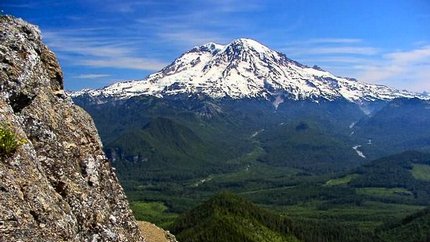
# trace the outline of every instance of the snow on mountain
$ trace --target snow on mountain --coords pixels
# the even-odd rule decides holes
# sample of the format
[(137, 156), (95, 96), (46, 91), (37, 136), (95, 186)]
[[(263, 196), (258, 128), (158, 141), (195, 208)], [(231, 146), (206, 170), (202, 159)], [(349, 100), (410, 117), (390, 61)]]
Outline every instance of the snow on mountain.
[(204, 94), (214, 98), (230, 97), (234, 99), (259, 97), (264, 98), (274, 97), (279, 102), (283, 97), (297, 100), (306, 99), (316, 100), (321, 99), (332, 100), (343, 98), (355, 102), (382, 100), (390, 100), (397, 97), (415, 97), (420, 95), (411, 92), (395, 90), (385, 86), (365, 83), (349, 78), (338, 77), (319, 68), (306, 66), (287, 58), (284, 54), (270, 49), (254, 40), (241, 38), (233, 41), (226, 45), (211, 43), (196, 47), (185, 53), (160, 71), (149, 76), (145, 79), (116, 83), (101, 89), (91, 90), (83, 90), (72, 94), (72, 96), (79, 96), (85, 94), (92, 96), (108, 96), (121, 99), (141, 95), (149, 95), (161, 97), (168, 95), (185, 94)]

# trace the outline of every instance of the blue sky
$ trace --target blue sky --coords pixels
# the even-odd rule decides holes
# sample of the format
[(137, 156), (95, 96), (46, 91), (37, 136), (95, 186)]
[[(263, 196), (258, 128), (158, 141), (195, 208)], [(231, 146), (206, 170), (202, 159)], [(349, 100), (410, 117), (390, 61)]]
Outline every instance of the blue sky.
[(245, 1), (235, 0), (141, 0), (104, 1), (88, 0), (0, 0), (0, 8), (3, 13), (15, 15), (39, 26), (42, 31), (44, 41), (57, 54), (64, 71), (66, 89), (73, 90), (102, 87), (119, 80), (141, 79), (167, 65), (182, 53), (197, 45), (201, 45), (208, 42), (227, 43), (234, 39), (244, 37), (255, 39), (271, 48), (282, 52), (292, 59), (311, 66), (317, 65), (337, 75), (353, 77), (366, 82), (384, 84), (397, 88), (418, 91), (430, 91), (430, 0), (363, 0), (359, 1), (339, 0), (249, 0)]

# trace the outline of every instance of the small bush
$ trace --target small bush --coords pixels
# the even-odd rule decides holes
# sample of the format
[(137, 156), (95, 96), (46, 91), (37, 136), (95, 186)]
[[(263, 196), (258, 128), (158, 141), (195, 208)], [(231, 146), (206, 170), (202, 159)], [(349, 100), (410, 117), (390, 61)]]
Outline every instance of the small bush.
[(10, 126), (4, 123), (0, 123), (0, 156), (8, 156), (14, 153), (18, 147), (26, 142), (24, 139), (20, 139), (11, 128)]

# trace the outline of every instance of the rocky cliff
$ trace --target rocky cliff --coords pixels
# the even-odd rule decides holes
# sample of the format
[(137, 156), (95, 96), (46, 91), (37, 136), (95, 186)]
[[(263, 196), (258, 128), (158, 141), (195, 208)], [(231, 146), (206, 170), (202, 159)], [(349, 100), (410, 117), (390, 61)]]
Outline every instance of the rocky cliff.
[(23, 21), (9, 16), (0, 16), (0, 121), (3, 128), (9, 128), (22, 142), (14, 152), (0, 154), (0, 241), (143, 241), (120, 184), (102, 150), (102, 145), (93, 122), (89, 115), (75, 104), (63, 92), (63, 75), (55, 55), (42, 43), (38, 28)]

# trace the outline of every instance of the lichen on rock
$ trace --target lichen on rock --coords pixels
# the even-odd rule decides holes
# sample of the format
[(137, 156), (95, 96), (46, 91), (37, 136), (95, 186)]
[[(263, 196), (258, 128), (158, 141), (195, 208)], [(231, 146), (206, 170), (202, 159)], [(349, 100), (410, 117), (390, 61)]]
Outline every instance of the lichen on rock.
[(0, 241), (144, 241), (139, 231), (130, 209), (125, 195), (102, 149), (102, 145), (92, 119), (87, 113), (77, 106), (63, 92), (63, 75), (55, 55), (42, 43), (39, 29), (23, 20), (8, 16), (0, 16), (0, 121), (9, 124), (17, 135), (27, 141), (16, 149), (12, 155), (0, 158)]

